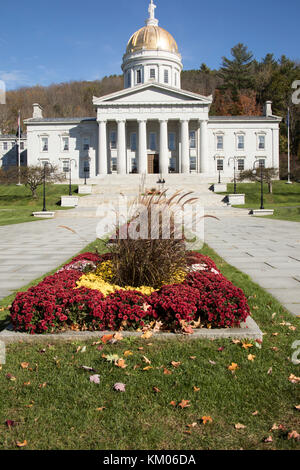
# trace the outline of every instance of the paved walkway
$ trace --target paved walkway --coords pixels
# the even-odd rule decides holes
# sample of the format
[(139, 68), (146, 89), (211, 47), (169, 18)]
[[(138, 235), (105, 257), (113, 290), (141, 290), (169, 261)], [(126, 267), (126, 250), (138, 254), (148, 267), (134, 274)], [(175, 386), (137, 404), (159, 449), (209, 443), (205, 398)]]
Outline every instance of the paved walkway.
[[(256, 218), (248, 216), (241, 217), (237, 216), (233, 217), (228, 214), (218, 220), (206, 218), (205, 225), (206, 242), (229, 263), (251, 276), (251, 278), (275, 297), (293, 314), (300, 315), (300, 223)], [(97, 218), (85, 217), (61, 217), (55, 219), (0, 227), (0, 298), (4, 297), (35, 279), (55, 268), (84, 248), (89, 243), (95, 240), (96, 232)], [(61, 226), (66, 226), (77, 232), (75, 233)]]
[[(89, 243), (96, 239), (96, 218), (73, 219), (60, 217), (59, 219), (55, 219), (5, 226), (0, 226), (0, 299), (5, 297), (33, 280), (54, 269), (68, 259), (79, 252)], [(66, 226), (71, 228), (77, 232), (75, 233), (69, 230), (59, 226)]]
[(213, 219), (205, 219), (205, 235), (207, 244), (212, 248), (230, 264), (249, 275), (253, 280), (276, 298), (293, 314), (300, 315), (300, 223), (277, 220), (263, 219), (247, 216), (249, 217), (225, 217), (218, 221)]

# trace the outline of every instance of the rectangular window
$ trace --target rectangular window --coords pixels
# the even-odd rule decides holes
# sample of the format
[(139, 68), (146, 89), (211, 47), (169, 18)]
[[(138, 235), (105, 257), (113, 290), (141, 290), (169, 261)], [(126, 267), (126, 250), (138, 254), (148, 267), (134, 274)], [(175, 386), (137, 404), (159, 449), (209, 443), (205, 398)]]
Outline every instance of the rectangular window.
[(190, 149), (195, 149), (196, 147), (196, 131), (190, 131), (189, 134), (189, 143)]
[(264, 135), (260, 135), (259, 138), (259, 148), (260, 150), (264, 150), (265, 148), (265, 137)]
[(112, 131), (110, 134), (110, 148), (112, 149), (116, 149), (117, 147), (117, 133), (116, 131)]
[(191, 156), (190, 159), (190, 171), (196, 171), (196, 158), (195, 156)]
[(222, 135), (218, 135), (217, 138), (217, 150), (223, 150), (223, 137)]
[(244, 150), (245, 144), (245, 142), (244, 135), (238, 135), (237, 138), (237, 146), (239, 150)]
[(135, 173), (133, 174), (137, 173), (137, 160), (134, 158), (132, 158), (131, 163), (131, 173)]
[(157, 149), (156, 142), (156, 133), (150, 133), (149, 139), (150, 143), (149, 141), (149, 146), (151, 151), (155, 151)]
[(140, 69), (138, 70), (137, 71), (137, 84), (141, 84), (142, 82), (142, 74)]
[(111, 161), (111, 170), (112, 172), (116, 172), (117, 170), (117, 158), (112, 158)]
[(173, 156), (171, 159), (170, 157), (169, 166), (169, 172), (171, 173), (175, 173), (176, 169), (176, 160)]
[(131, 87), (131, 74), (130, 70), (127, 74), (127, 86), (128, 88)]
[(156, 72), (154, 68), (151, 68), (150, 71), (150, 79), (155, 79), (156, 77), (156, 73), (154, 72)]
[(8, 143), (7, 142), (3, 142), (3, 150), (8, 150)]
[(69, 167), (70, 169), (69, 165), (69, 161), (68, 160), (64, 160), (62, 163), (63, 167), (63, 171), (66, 173), (69, 172)]
[(170, 151), (175, 151), (176, 149), (175, 133), (169, 133), (168, 138), (168, 146)]
[(244, 159), (238, 159), (238, 170), (240, 171), (244, 171), (245, 167), (245, 163)]
[(69, 151), (69, 138), (67, 137), (63, 137), (62, 139), (62, 143), (63, 151)]
[(137, 134), (135, 133), (131, 133), (130, 138), (130, 147), (131, 151), (136, 151), (137, 149)]
[(89, 137), (88, 139), (87, 137), (83, 139), (83, 150), (89, 150), (90, 146), (90, 142)]
[(41, 141), (42, 141), (42, 150), (43, 152), (47, 152), (48, 150), (48, 139), (47, 137), (43, 137)]
[(24, 150), (24, 142), (20, 142), (20, 150)]
[(223, 171), (224, 169), (224, 163), (223, 159), (218, 159), (217, 162), (217, 171)]
[(169, 82), (169, 72), (166, 68), (164, 71), (164, 83), (168, 84)]
[(265, 159), (259, 159), (259, 167), (261, 168), (265, 168)]

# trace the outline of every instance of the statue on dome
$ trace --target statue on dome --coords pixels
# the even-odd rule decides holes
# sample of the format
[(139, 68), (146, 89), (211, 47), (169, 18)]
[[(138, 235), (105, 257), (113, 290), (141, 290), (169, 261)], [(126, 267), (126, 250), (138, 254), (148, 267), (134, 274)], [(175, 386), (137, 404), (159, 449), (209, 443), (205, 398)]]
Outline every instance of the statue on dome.
[(153, 1), (154, 0), (151, 0), (151, 3), (150, 3), (148, 11), (150, 16), (149, 15), (149, 19), (153, 20), (154, 18), (155, 20), (155, 12), (156, 6)]

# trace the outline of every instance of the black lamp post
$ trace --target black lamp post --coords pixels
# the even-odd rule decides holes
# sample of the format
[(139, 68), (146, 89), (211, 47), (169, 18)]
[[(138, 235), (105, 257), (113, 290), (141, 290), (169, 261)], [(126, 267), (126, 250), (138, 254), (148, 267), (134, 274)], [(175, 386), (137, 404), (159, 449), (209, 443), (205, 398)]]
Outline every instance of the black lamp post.
[(87, 158), (84, 162), (84, 185), (88, 184), (87, 183), (87, 175), (89, 174), (90, 168), (90, 163), (89, 163), (91, 159), (89, 158)]
[(43, 180), (43, 207), (42, 211), (45, 212), (47, 211), (46, 206), (46, 168), (48, 165), (51, 169), (52, 167), (52, 166), (49, 162), (45, 161), (44, 163)]
[(76, 162), (76, 160), (74, 159), (70, 159), (69, 162), (69, 196), (72, 196), (72, 162), (76, 163), (75, 164), (75, 169), (77, 165)]
[(218, 184), (221, 184), (221, 171), (219, 168), (219, 175)]
[[(264, 202), (263, 185), (263, 167), (264, 166), (260, 165), (260, 174), (261, 192), (261, 204), (260, 209), (263, 210), (264, 210)], [(260, 163), (259, 161), (255, 161), (254, 164), (253, 169), (254, 167), (254, 174), (256, 174), (256, 166), (257, 162), (259, 165)]]
[(234, 162), (234, 194), (237, 194), (237, 190), (236, 173), (236, 162), (237, 158), (235, 157), (230, 157), (228, 161), (228, 166), (230, 166), (230, 160), (233, 160)]

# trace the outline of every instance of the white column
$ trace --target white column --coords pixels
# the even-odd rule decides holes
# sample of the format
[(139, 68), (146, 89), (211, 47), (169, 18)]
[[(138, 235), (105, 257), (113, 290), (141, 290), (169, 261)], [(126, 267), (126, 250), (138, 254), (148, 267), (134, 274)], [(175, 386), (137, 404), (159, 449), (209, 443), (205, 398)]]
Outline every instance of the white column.
[(205, 120), (201, 120), (200, 123), (200, 169), (201, 173), (208, 173), (209, 171), (208, 150), (208, 140), (207, 125), (207, 121)]
[(126, 166), (127, 168), (126, 161), (126, 121), (124, 120), (118, 120), (118, 126), (117, 147), (117, 168), (118, 174), (126, 174)]
[(146, 133), (147, 125), (146, 120), (140, 120), (138, 121), (139, 125), (138, 146), (138, 170), (139, 174), (147, 174), (147, 131)]
[(187, 120), (181, 120), (181, 169), (181, 173), (186, 174), (190, 172), (190, 165), (189, 144), (189, 121)]
[(104, 120), (98, 122), (98, 129), (99, 133), (98, 142), (98, 170), (97, 170), (99, 175), (106, 175), (107, 173), (107, 122)]
[(169, 165), (168, 148), (168, 124), (167, 120), (160, 120), (160, 145), (159, 166), (159, 170), (161, 174), (168, 174)]

